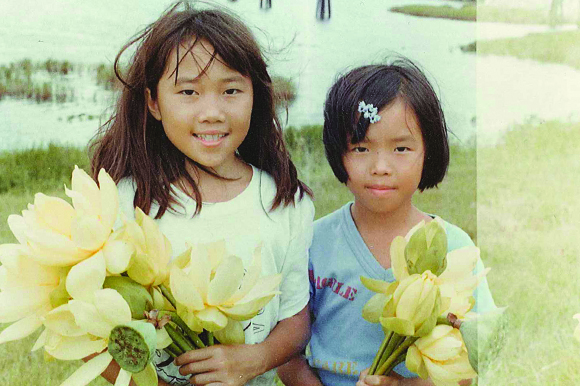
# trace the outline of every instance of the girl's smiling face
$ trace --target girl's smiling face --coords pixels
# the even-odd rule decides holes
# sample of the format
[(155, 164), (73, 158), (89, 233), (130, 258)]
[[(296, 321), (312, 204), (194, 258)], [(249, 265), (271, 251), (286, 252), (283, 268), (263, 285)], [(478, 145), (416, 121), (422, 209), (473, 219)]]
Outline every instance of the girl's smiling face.
[(353, 144), (348, 143), (348, 148), (343, 158), (344, 166), (348, 174), (347, 186), (355, 197), (356, 210), (378, 214), (393, 214), (400, 209), (407, 209), (411, 207), (411, 199), (419, 184), (422, 174), (424, 158), (424, 146), (421, 131), (414, 112), (402, 98), (398, 97), (392, 102), (377, 113), (382, 117), (378, 122), (370, 124), (365, 138), (360, 142)]
[(148, 108), (154, 118), (160, 121), (169, 140), (188, 158), (202, 165), (214, 169), (218, 174), (228, 177), (241, 161), (235, 156), (235, 152), (245, 138), (249, 130), (253, 103), (253, 88), (251, 79), (225, 65), (218, 54), (212, 61), (214, 49), (206, 40), (199, 40), (188, 52), (188, 47), (180, 47), (178, 63), (175, 50), (172, 52), (164, 73), (158, 83), (156, 100), (152, 98), (150, 90), (147, 90), (147, 98)]

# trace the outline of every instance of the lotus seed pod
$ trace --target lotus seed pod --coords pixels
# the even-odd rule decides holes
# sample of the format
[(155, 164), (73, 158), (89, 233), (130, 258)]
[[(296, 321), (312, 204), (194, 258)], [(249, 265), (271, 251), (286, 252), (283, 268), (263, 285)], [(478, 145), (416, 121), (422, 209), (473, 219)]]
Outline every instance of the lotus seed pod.
[(156, 333), (155, 328), (152, 324), (141, 321), (132, 321), (126, 324), (114, 327), (109, 336), (108, 351), (121, 368), (132, 373), (137, 373), (143, 371), (153, 356), (156, 346)]
[(125, 300), (130, 305), (132, 319), (143, 320), (145, 317), (144, 311), (150, 311), (153, 304), (153, 299), (147, 289), (130, 278), (123, 276), (110, 276), (105, 279), (103, 286), (105, 288), (110, 288), (116, 290)]

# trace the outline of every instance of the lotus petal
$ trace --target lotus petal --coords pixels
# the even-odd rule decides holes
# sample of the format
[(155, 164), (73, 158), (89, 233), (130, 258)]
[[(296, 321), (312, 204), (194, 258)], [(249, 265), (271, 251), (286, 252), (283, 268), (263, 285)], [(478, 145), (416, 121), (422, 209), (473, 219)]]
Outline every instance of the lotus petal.
[(149, 363), (147, 367), (142, 371), (138, 373), (133, 374), (132, 377), (133, 381), (135, 382), (137, 386), (158, 386), (158, 380), (157, 373), (153, 364)]
[(191, 248), (190, 260), (189, 267), (191, 267), (187, 275), (196, 288), (200, 294), (204, 302), (206, 303), (212, 269), (211, 264), (206, 253), (200, 253), (200, 248), (197, 246)]
[(95, 294), (95, 304), (101, 316), (109, 322), (112, 328), (117, 325), (125, 324), (131, 321), (131, 311), (130, 307), (123, 297), (115, 290), (107, 288), (107, 289), (98, 290)]
[(4, 329), (0, 334), (0, 344), (11, 341), (19, 340), (28, 336), (42, 326), (42, 320), (38, 314), (32, 314), (12, 324)]
[(72, 239), (77, 246), (85, 250), (95, 251), (103, 246), (111, 232), (110, 228), (105, 228), (97, 216), (78, 216), (74, 221), (72, 227)]
[(244, 276), (242, 283), (240, 287), (233, 296), (228, 299), (228, 303), (235, 303), (240, 300), (255, 286), (258, 281), (261, 274), (262, 267), (261, 256), (261, 252), (262, 246), (261, 244), (255, 249), (252, 262), (245, 275)]
[(207, 297), (207, 303), (210, 305), (218, 305), (222, 304), (232, 296), (239, 289), (244, 273), (243, 261), (238, 257), (234, 256), (230, 256), (225, 258), (217, 268), (214, 278), (211, 281), (209, 285)]
[(46, 329), (44, 329), (36, 341), (31, 350), (33, 352), (41, 348), (46, 344), (48, 336), (48, 330)]
[(149, 257), (149, 255), (137, 252), (132, 258), (129, 267), (127, 271), (128, 276), (140, 284), (146, 286), (150, 286), (155, 280), (157, 272), (157, 267), (154, 260)]
[[(236, 303), (245, 303), (253, 301), (258, 298), (271, 295), (281, 293), (277, 290), (282, 280), (282, 274), (276, 274), (274, 275), (270, 275), (265, 277), (261, 277), (258, 281), (246, 295)], [(225, 304), (229, 305), (230, 301)]]
[(67, 202), (60, 198), (56, 197), (47, 196), (41, 193), (36, 193), (34, 202), (37, 219), (40, 220), (40, 225), (50, 230), (66, 236), (70, 238), (71, 232), (71, 224), (76, 215), (74, 208)]
[(419, 375), (423, 379), (427, 379), (429, 375), (426, 368), (421, 354), (415, 345), (411, 345), (408, 350), (405, 361), (407, 367), (410, 371), (415, 373)]
[(49, 295), (53, 288), (43, 286), (41, 287), (35, 287), (13, 290), (8, 290), (0, 292), (0, 323), (10, 323), (23, 318), (33, 313), (45, 305), (50, 304)]
[(466, 275), (470, 276), (475, 268), (480, 255), (480, 251), (478, 247), (472, 246), (468, 246), (451, 251), (447, 255), (447, 269), (439, 276), (442, 280), (449, 281), (457, 281), (463, 279)]
[(462, 341), (456, 337), (452, 336), (447, 336), (439, 339), (436, 344), (434, 344), (426, 348), (423, 352), (423, 354), (436, 361), (446, 361), (451, 359), (457, 356), (461, 353), (463, 345)]
[(106, 266), (104, 257), (102, 252), (100, 251), (91, 257), (79, 263), (71, 268), (66, 280), (66, 287), (67, 291), (74, 299), (92, 303), (94, 298), (95, 291), (102, 288), (106, 275)]
[(153, 256), (158, 256), (160, 259), (165, 253), (165, 242), (163, 234), (159, 230), (158, 226), (152, 218), (146, 215), (142, 212), (140, 208), (135, 208), (135, 215), (137, 222), (141, 227), (145, 236), (146, 247), (149, 254)]
[(408, 320), (395, 317), (381, 317), (380, 320), (381, 325), (386, 329), (393, 331), (401, 335), (410, 336), (415, 335), (415, 327), (413, 322)]
[(202, 310), (196, 313), (196, 317), (200, 320), (203, 327), (205, 330), (212, 332), (225, 328), (228, 322), (228, 318), (215, 307), (207, 307)]
[(72, 191), (78, 193), (78, 195), (74, 194), (72, 196), (67, 193), (73, 201), (73, 205), (74, 207), (80, 215), (99, 215), (101, 211), (101, 197), (99, 189), (95, 181), (83, 170), (76, 166), (72, 174)]
[(373, 292), (386, 294), (388, 289), (390, 285), (390, 283), (386, 282), (386, 281), (374, 279), (362, 276), (361, 275), (360, 279), (363, 285), (368, 289)]
[(245, 344), (245, 336), (243, 328), (241, 322), (229, 319), (226, 327), (220, 330), (214, 332), (215, 338), (222, 344), (230, 345), (235, 344)]
[(74, 242), (66, 236), (46, 230), (40, 229), (27, 229), (26, 236), (28, 240), (28, 244), (31, 249), (30, 257), (42, 264), (50, 266), (71, 266), (83, 260), (92, 254), (90, 252), (79, 250)]
[(8, 216), (8, 220), (7, 220), (9, 227), (13, 234), (17, 239), (20, 244), (26, 244), (27, 240), (25, 234), (27, 226), (23, 217), (18, 215), (12, 215), (14, 214)]
[(107, 271), (113, 274), (120, 274), (126, 271), (131, 261), (131, 258), (135, 251), (135, 249), (133, 245), (127, 242), (120, 240), (108, 240), (103, 248), (103, 252), (105, 259)]
[(113, 359), (111, 355), (107, 352), (105, 352), (93, 358), (84, 364), (73, 373), (68, 379), (63, 382), (60, 386), (83, 386), (88, 385), (91, 381), (99, 376), (109, 365)]
[(189, 278), (182, 270), (175, 266), (171, 268), (170, 278), (171, 276), (170, 283), (171, 291), (177, 302), (182, 304), (189, 309), (196, 311), (202, 310), (205, 307), (201, 296)]
[(57, 359), (64, 360), (75, 360), (84, 358), (92, 354), (103, 351), (107, 346), (106, 340), (100, 339), (95, 340), (87, 334), (76, 337), (68, 337), (49, 333), (49, 335), (46, 343), (44, 347), (46, 352)]
[(77, 324), (74, 315), (71, 311), (69, 304), (64, 304), (47, 313), (44, 317), (44, 323), (45, 327), (59, 335), (70, 337), (76, 337), (87, 334), (87, 331)]
[(70, 311), (74, 316), (76, 324), (85, 331), (85, 332), (103, 339), (108, 338), (111, 330), (115, 326), (111, 326), (109, 322), (102, 317), (95, 305), (87, 302), (76, 300), (71, 300), (69, 303)]
[(218, 306), (219, 309), (225, 314), (232, 319), (240, 321), (246, 320), (252, 318), (276, 295), (272, 294), (259, 298), (255, 299), (249, 302), (235, 305), (231, 307)]
[(117, 188), (115, 183), (108, 173), (106, 173), (104, 169), (100, 169), (98, 176), (98, 179), (100, 188), (101, 204), (101, 219), (103, 223), (103, 227), (106, 229), (112, 229), (117, 218), (119, 203), (119, 197)]
[(131, 379), (131, 373), (122, 369), (120, 369), (120, 370), (115, 381), (114, 386), (129, 386)]
[(391, 266), (394, 276), (399, 282), (409, 276), (405, 254), (406, 241), (404, 237), (396, 236), (391, 243), (390, 250)]
[(156, 349), (160, 350), (165, 348), (171, 344), (173, 342), (172, 339), (164, 328), (160, 328), (162, 329), (156, 329)]
[(387, 302), (392, 297), (381, 293), (376, 293), (364, 306), (362, 312), (362, 317), (366, 320), (372, 323), (379, 323), (384, 308)]

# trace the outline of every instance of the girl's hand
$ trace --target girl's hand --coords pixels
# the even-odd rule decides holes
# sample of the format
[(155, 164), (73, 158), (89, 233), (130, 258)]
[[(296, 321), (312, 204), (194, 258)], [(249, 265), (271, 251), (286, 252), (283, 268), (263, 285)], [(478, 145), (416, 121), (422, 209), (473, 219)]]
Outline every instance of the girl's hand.
[(368, 369), (366, 369), (361, 372), (358, 382), (357, 381), (356, 386), (400, 386), (399, 377), (380, 375), (368, 375)]
[(261, 367), (261, 363), (259, 349), (257, 345), (247, 345), (217, 345), (206, 348), (189, 351), (176, 358), (175, 364), (181, 367), (179, 371), (183, 375), (193, 374), (189, 382), (194, 385), (218, 385), (241, 386), (258, 375), (264, 372)]

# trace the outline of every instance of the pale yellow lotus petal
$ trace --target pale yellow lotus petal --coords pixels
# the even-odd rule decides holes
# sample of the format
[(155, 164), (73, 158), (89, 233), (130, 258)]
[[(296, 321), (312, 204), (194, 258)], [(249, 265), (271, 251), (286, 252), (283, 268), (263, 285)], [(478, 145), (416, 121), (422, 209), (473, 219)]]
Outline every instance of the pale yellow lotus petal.
[(147, 254), (136, 252), (132, 257), (131, 262), (127, 271), (128, 276), (140, 284), (146, 286), (150, 286), (155, 280), (157, 273), (157, 266), (154, 260)]
[(138, 208), (136, 208), (136, 218), (140, 212), (141, 221), (137, 220), (138, 224), (139, 222), (145, 236), (146, 247), (149, 254), (153, 256), (157, 256), (158, 259), (160, 259), (164, 256), (165, 252), (165, 242), (163, 234), (160, 231), (155, 221), (150, 217), (146, 215)]
[(228, 303), (232, 303), (233, 304), (240, 300), (255, 286), (258, 281), (261, 274), (262, 266), (261, 257), (262, 243), (255, 248), (252, 262), (250, 266), (244, 276), (240, 288), (228, 299)]
[(218, 306), (219, 309), (225, 314), (232, 319), (240, 321), (247, 320), (253, 317), (276, 295), (271, 294), (260, 298), (255, 299), (249, 302), (240, 304), (239, 303), (231, 307)]
[(98, 216), (101, 212), (101, 197), (99, 189), (95, 181), (83, 170), (75, 166), (72, 176), (72, 191), (79, 193), (84, 199), (80, 201), (79, 197), (72, 197), (69, 195), (72, 199), (74, 208), (78, 211), (80, 215), (89, 215)]
[(107, 346), (106, 340), (100, 339), (95, 339), (87, 334), (76, 337), (68, 337), (49, 333), (48, 339), (44, 347), (46, 352), (57, 359), (64, 360), (75, 360), (84, 358), (92, 354), (103, 351)]
[(189, 310), (184, 306), (179, 303), (178, 302), (176, 311), (178, 315), (187, 325), (191, 330), (197, 333), (201, 333), (203, 330), (200, 320), (195, 316), (195, 311)]
[(102, 289), (95, 292), (95, 299), (94, 303), (102, 318), (106, 319), (110, 324), (112, 329), (115, 325), (125, 324), (131, 321), (131, 309), (127, 302), (116, 290), (108, 288), (106, 289)]
[(142, 230), (135, 220), (131, 220), (126, 222), (124, 226), (119, 230), (123, 230), (123, 239), (125, 239), (135, 246), (136, 250), (140, 253), (146, 253), (146, 247), (145, 236)]
[(168, 300), (164, 297), (159, 289), (155, 287), (151, 287), (151, 291), (153, 298), (153, 309), (175, 311), (175, 309)]
[(171, 276), (170, 283), (171, 291), (177, 302), (182, 304), (189, 309), (197, 311), (204, 309), (204, 304), (201, 296), (189, 278), (182, 270), (175, 266), (171, 268), (170, 278)]
[(40, 225), (60, 234), (70, 237), (71, 233), (71, 224), (76, 215), (74, 208), (67, 202), (61, 198), (48, 196), (38, 192), (35, 196), (34, 206), (37, 218), (40, 222)]
[(400, 281), (404, 279), (409, 276), (406, 259), (405, 258), (405, 249), (407, 242), (404, 237), (398, 236), (393, 239), (390, 248), (391, 268), (396, 279)]
[(4, 329), (0, 334), (0, 344), (11, 341), (19, 340), (24, 338), (28, 336), (34, 332), (42, 326), (42, 319), (36, 314), (32, 314), (12, 324)]
[(227, 317), (215, 307), (206, 307), (206, 308), (196, 313), (196, 317), (200, 320), (202, 325), (205, 330), (212, 332), (225, 328), (228, 322)]
[(54, 289), (51, 287), (42, 286), (40, 287), (35, 287), (4, 291), (0, 292), (0, 323), (10, 323), (23, 318), (35, 312), (45, 305), (50, 304), (49, 294)]
[(441, 338), (435, 343), (425, 349), (422, 353), (426, 356), (435, 361), (446, 361), (451, 359), (461, 354), (463, 343), (462, 341), (451, 335), (446, 336)]
[(414, 344), (421, 351), (426, 350), (430, 346), (434, 344), (435, 342), (451, 332), (453, 329), (453, 327), (446, 325), (437, 325), (429, 334), (417, 340)]
[(138, 373), (131, 375), (133, 380), (137, 386), (158, 386), (158, 378), (156, 370), (153, 364), (149, 363), (146, 368), (142, 371)]
[(226, 244), (224, 239), (222, 239), (214, 242), (201, 245), (202, 249), (205, 249), (204, 253), (206, 253), (211, 265), (213, 271), (216, 269), (226, 255), (227, 254), (226, 249)]
[(48, 334), (48, 330), (46, 329), (44, 329), (35, 342), (31, 350), (31, 352), (33, 352), (41, 348), (43, 348), (47, 341)]
[(222, 304), (232, 296), (239, 289), (244, 273), (243, 261), (238, 256), (229, 256), (222, 260), (221, 264), (217, 267), (214, 278), (211, 281), (208, 288), (207, 301), (208, 304), (213, 306)]
[(95, 291), (102, 288), (106, 275), (106, 266), (104, 257), (102, 251), (96, 252), (96, 254), (72, 267), (66, 279), (66, 288), (71, 297), (77, 300), (82, 300), (91, 303), (93, 302)]
[(44, 325), (51, 331), (60, 335), (68, 337), (76, 337), (87, 334), (87, 331), (77, 324), (74, 315), (71, 311), (69, 304), (68, 303), (60, 306), (47, 313), (44, 317)]
[(203, 301), (207, 303), (207, 295), (212, 271), (212, 267), (207, 254), (201, 251), (199, 246), (195, 245), (191, 249), (188, 268), (191, 268), (187, 274), (189, 278), (194, 285), (201, 296)]
[(114, 386), (129, 386), (131, 379), (131, 373), (122, 369), (119, 372), (115, 381)]
[(412, 321), (395, 317), (381, 317), (380, 322), (384, 329), (390, 330), (402, 335), (410, 336), (415, 334), (415, 326)]
[(21, 216), (12, 214), (8, 216), (8, 225), (14, 236), (15, 236), (19, 243), (26, 244), (27, 239), (25, 235), (26, 230), (27, 226), (23, 217)]
[(89, 252), (80, 250), (72, 240), (65, 236), (57, 233), (41, 229), (27, 229), (26, 236), (28, 240), (28, 244), (31, 249), (30, 257), (42, 264), (50, 266), (71, 266), (83, 260), (92, 254)]
[(104, 339), (108, 338), (113, 327), (108, 321), (104, 319), (97, 309), (97, 307), (93, 304), (82, 301), (72, 300), (68, 302), (71, 312), (74, 316), (76, 324), (84, 331), (93, 335)]
[(406, 242), (408, 242), (413, 234), (420, 228), (425, 226), (425, 222), (426, 221), (422, 220), (413, 227), (409, 231), (406, 235), (405, 238)]
[(362, 276), (361, 275), (360, 279), (363, 285), (368, 289), (374, 292), (386, 294), (388, 289), (390, 285), (390, 283), (386, 282), (386, 281), (374, 279)]
[(385, 296), (387, 295), (380, 293), (376, 293), (364, 306), (362, 312), (362, 317), (366, 320), (372, 323), (379, 323), (379, 320), (382, 314), (387, 301), (390, 299), (390, 296)]
[(428, 374), (422, 358), (421, 354), (415, 345), (409, 346), (406, 356), (405, 363), (408, 370), (417, 374), (423, 379), (428, 379)]
[(68, 379), (63, 382), (60, 386), (83, 386), (88, 385), (91, 381), (99, 376), (109, 365), (113, 359), (111, 355), (107, 352), (104, 352), (85, 363), (72, 374)]
[(119, 240), (109, 240), (104, 244), (103, 252), (105, 259), (107, 271), (113, 274), (120, 274), (126, 271), (131, 261), (131, 256), (135, 253), (135, 249), (133, 245), (125, 241)]
[[(282, 274), (276, 274), (263, 277), (260, 277), (258, 281), (245, 296), (235, 304), (250, 302), (256, 299), (261, 297), (279, 293), (278, 288), (282, 280)], [(226, 305), (230, 305), (230, 303), (226, 301)]]
[(110, 236), (111, 230), (110, 228), (105, 228), (97, 216), (77, 216), (73, 222), (71, 232), (73, 241), (79, 248), (90, 251), (95, 251), (102, 248), (108, 237)]
[(397, 304), (396, 311), (397, 317), (408, 320), (413, 320), (414, 317), (417, 311), (417, 307), (419, 303), (422, 290), (423, 290), (423, 279), (419, 279), (412, 282), (405, 290), (401, 295)]
[(462, 379), (457, 376), (457, 374), (447, 370), (445, 367), (438, 363), (433, 361), (426, 357), (423, 357), (424, 363), (430, 378), (436, 386), (457, 386), (457, 382)]
[(450, 360), (444, 362), (445, 364), (445, 368), (449, 371), (455, 373), (458, 379), (470, 379), (476, 377), (477, 373), (473, 369), (469, 362), (467, 350), (463, 350), (461, 355), (457, 356)]
[(98, 174), (98, 178), (100, 190), (101, 202), (101, 219), (103, 223), (103, 227), (106, 229), (112, 229), (116, 221), (119, 208), (119, 197), (117, 187), (114, 181), (104, 169), (101, 169)]
[(471, 276), (473, 271), (475, 268), (480, 255), (480, 251), (478, 247), (472, 246), (468, 246), (451, 251), (447, 255), (447, 265), (445, 271), (438, 277), (445, 281), (458, 281), (467, 276)]
[(242, 324), (241, 322), (229, 319), (226, 327), (220, 330), (214, 332), (215, 338), (222, 344), (230, 345), (235, 344), (245, 344), (245, 336)]
[(156, 329), (156, 349), (160, 350), (165, 348), (171, 344), (173, 342), (172, 339), (164, 328), (160, 328), (162, 329)]
[[(4, 244), (0, 246), (0, 262), (7, 272), (6, 283), (7, 288), (14, 289), (35, 286), (58, 286), (61, 278), (66, 272), (66, 268), (46, 266), (38, 263), (26, 254), (26, 249), (18, 244)], [(4, 287), (0, 282), (0, 290)]]

